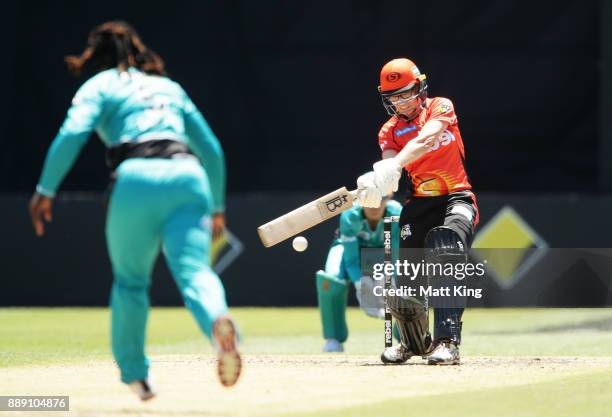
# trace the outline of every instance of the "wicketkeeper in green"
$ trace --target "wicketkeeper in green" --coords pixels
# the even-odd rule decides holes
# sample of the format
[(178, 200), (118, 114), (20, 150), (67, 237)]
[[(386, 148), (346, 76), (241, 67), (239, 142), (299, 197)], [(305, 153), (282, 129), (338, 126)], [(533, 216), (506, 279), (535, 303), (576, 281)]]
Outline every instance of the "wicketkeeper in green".
[[(350, 283), (354, 285), (358, 302), (365, 313), (369, 316), (382, 319), (384, 315), (384, 298), (373, 294), (374, 285), (382, 285), (375, 282), (371, 276), (372, 270), (367, 266), (362, 265), (361, 252), (362, 248), (383, 248), (383, 220), (385, 216), (399, 216), (402, 208), (400, 204), (387, 196), (378, 208), (362, 208), (358, 204), (340, 215), (340, 226), (335, 239), (329, 251), (325, 265), (325, 269), (316, 272), (316, 282), (319, 306), (325, 342), (323, 352), (340, 352), (344, 351), (343, 343), (348, 339), (348, 329), (346, 321), (346, 309)], [(398, 247), (398, 233), (393, 233), (394, 248)]]

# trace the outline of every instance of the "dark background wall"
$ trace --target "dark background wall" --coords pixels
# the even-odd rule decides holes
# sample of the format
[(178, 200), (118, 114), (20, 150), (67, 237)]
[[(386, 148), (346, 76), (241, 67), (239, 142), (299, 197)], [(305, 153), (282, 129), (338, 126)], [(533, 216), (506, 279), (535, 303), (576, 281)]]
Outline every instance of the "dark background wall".
[[(109, 1), (3, 2), (3, 58), (0, 75), (4, 83), (1, 114), (3, 144), (0, 162), (0, 191), (30, 191), (34, 188), (46, 149), (58, 129), (71, 98), (82, 81), (73, 79), (64, 68), (63, 55), (82, 52), (88, 31), (97, 23), (116, 18), (128, 20), (138, 28), (145, 42), (165, 58), (171, 75), (186, 88), (214, 128), (227, 152), (230, 191), (277, 190), (324, 190), (353, 182), (379, 155), (375, 136), (386, 115), (377, 97), (378, 71), (387, 60), (401, 56), (411, 57), (428, 76), (431, 96), (446, 96), (454, 100), (467, 150), (469, 171), (477, 190), (512, 191), (567, 190), (598, 191), (598, 99), (601, 70), (599, 63), (600, 2), (596, 1), (401, 1), (285, 1), (153, 2)], [(102, 146), (93, 139), (63, 186), (64, 190), (103, 190), (106, 180)]]
[[(31, 230), (26, 209), (27, 196), (0, 196), (0, 204), (8, 215), (0, 218), (0, 228), (6, 238), (0, 240), (1, 269), (0, 305), (106, 305), (112, 281), (112, 276), (104, 239), (104, 210), (101, 196), (94, 194), (73, 194), (57, 199), (53, 220), (43, 238), (36, 238)], [(612, 248), (610, 234), (600, 232), (612, 229), (612, 218), (608, 215), (612, 197), (564, 195), (531, 195), (482, 193), (479, 198), (482, 225), (486, 224), (502, 207), (511, 206), (553, 249), (537, 263), (532, 270), (510, 289), (505, 289), (488, 276), (485, 281), (485, 295), (478, 306), (536, 306), (591, 307), (612, 306), (612, 249), (595, 249), (587, 251), (601, 254), (595, 261), (576, 258), (576, 250), (566, 251), (557, 248)], [(292, 249), (290, 240), (265, 249), (256, 234), (256, 226), (317, 197), (314, 192), (262, 193), (235, 193), (229, 196), (227, 213), (231, 231), (244, 243), (244, 252), (221, 274), (230, 306), (279, 306), (316, 305), (315, 272), (323, 267), (338, 221), (334, 218), (302, 234), (309, 240), (309, 248), (300, 254)], [(179, 305), (182, 301), (161, 255), (152, 282), (151, 297), (153, 305)]]

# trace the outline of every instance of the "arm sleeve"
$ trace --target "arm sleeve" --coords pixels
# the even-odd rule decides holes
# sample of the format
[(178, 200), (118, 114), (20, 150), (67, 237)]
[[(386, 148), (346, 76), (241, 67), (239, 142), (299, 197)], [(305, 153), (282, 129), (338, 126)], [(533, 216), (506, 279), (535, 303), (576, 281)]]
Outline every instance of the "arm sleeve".
[(97, 79), (93, 78), (86, 82), (77, 92), (65, 119), (59, 131), (48, 150), (39, 182), (36, 189), (40, 193), (49, 197), (54, 197), (62, 181), (75, 162), (83, 147), (87, 142), (92, 132), (98, 124), (103, 108), (103, 99)]
[(450, 99), (440, 97), (436, 97), (431, 103), (428, 110), (429, 114), (427, 121), (433, 120), (437, 120), (448, 123), (448, 125), (455, 125), (458, 121), (454, 110), (454, 106)]
[(359, 228), (359, 224), (356, 220), (357, 214), (351, 210), (342, 214), (340, 220), (340, 239), (344, 247), (343, 261), (348, 274), (352, 282), (358, 282), (363, 274), (362, 274), (360, 262), (360, 247), (357, 235)]
[(213, 210), (216, 213), (225, 211), (225, 198), (226, 176), (225, 159), (223, 151), (218, 139), (200, 112), (185, 93), (185, 99), (184, 114), (186, 133), (188, 137), (188, 144), (190, 148), (198, 158), (204, 167), (208, 175), (212, 194), (214, 207)]

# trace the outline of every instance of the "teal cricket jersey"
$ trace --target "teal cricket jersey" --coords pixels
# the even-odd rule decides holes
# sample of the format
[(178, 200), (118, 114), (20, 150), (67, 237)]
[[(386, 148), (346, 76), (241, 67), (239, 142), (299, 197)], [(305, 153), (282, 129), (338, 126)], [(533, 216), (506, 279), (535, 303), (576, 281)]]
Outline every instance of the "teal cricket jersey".
[(122, 72), (114, 68), (100, 72), (85, 82), (77, 92), (65, 119), (47, 154), (37, 192), (52, 198), (94, 130), (98, 134), (106, 147), (112, 147), (128, 142), (137, 142), (160, 139), (168, 139), (185, 142), (202, 163), (208, 174), (213, 201), (213, 212), (224, 211), (225, 181), (225, 167), (224, 154), (217, 138), (202, 115), (179, 84), (166, 77), (146, 74), (134, 68)]
[[(341, 214), (340, 221), (340, 236), (338, 240), (344, 247), (343, 260), (345, 267), (350, 279), (354, 282), (358, 281), (363, 274), (361, 269), (360, 260), (360, 248), (383, 248), (383, 235), (384, 223), (382, 219), (378, 222), (376, 229), (372, 230), (363, 212), (363, 208), (357, 205)], [(401, 204), (393, 200), (388, 200), (386, 208), (385, 216), (399, 216), (401, 212), (402, 208)], [(398, 248), (399, 242), (399, 238), (395, 232), (393, 235), (393, 247)]]

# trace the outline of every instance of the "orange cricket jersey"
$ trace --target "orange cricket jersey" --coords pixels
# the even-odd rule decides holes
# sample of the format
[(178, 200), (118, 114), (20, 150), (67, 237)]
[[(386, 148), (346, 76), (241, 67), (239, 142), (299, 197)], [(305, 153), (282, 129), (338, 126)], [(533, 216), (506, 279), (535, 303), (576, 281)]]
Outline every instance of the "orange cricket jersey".
[(380, 129), (378, 141), (382, 151), (389, 150), (401, 151), (405, 144), (416, 137), (425, 123), (431, 120), (439, 120), (450, 124), (440, 137), (438, 146), (433, 148), (414, 162), (405, 167), (411, 178), (413, 189), (412, 196), (438, 196), (472, 188), (464, 167), (465, 152), (452, 102), (448, 98), (436, 97), (434, 98), (427, 98), (425, 107), (418, 117), (409, 123), (395, 116), (391, 117)]

